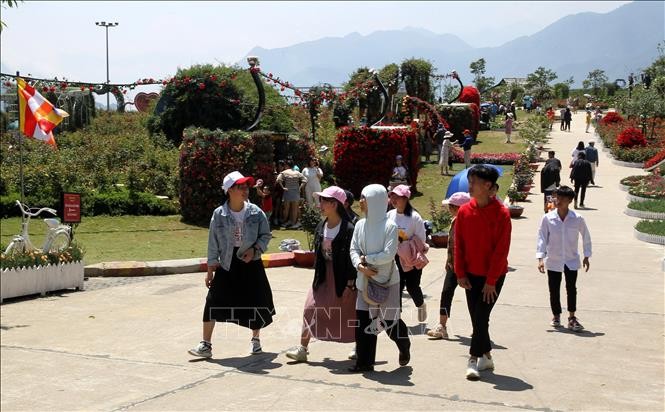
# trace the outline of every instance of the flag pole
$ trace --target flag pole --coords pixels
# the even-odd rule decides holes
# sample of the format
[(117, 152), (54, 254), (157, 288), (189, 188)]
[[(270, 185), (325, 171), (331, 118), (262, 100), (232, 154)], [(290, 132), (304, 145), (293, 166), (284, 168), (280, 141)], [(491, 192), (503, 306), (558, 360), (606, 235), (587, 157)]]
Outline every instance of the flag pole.
[[(20, 93), (18, 85), (18, 79), (20, 75), (19, 71), (16, 72), (17, 84), (17, 103), (18, 111), (17, 109), (18, 117), (18, 122), (19, 122), (17, 135), (19, 140), (20, 162), (20, 200), (22, 205), (24, 202), (24, 184), (23, 161), (23, 146), (22, 144), (23, 138), (21, 135), (22, 126), (20, 122), (21, 116), (20, 97), (19, 93)], [(25, 217), (22, 213), (22, 218), (24, 221)]]

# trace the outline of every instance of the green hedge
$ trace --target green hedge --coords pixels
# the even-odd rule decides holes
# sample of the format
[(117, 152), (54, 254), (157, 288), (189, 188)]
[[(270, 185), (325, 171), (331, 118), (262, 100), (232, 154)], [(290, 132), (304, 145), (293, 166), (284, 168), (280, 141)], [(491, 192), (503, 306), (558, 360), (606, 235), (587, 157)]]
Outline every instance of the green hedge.
[(648, 220), (641, 220), (636, 224), (635, 228), (640, 232), (655, 235), (665, 236), (665, 220), (658, 220), (654, 221)]
[(628, 208), (630, 209), (649, 212), (665, 213), (665, 200), (651, 200), (647, 201), (633, 201), (628, 204)]

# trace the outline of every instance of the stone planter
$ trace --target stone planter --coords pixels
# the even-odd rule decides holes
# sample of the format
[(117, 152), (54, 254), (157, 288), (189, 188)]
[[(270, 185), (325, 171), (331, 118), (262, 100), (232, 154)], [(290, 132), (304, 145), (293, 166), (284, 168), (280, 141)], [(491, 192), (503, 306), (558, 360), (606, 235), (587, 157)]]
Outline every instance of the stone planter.
[(43, 266), (28, 268), (17, 268), (0, 271), (0, 302), (7, 298), (23, 296), (40, 293), (43, 297), (47, 292), (73, 288), (80, 290), (84, 290), (84, 267), (83, 262), (76, 262), (67, 264)]
[(634, 233), (636, 238), (639, 240), (650, 243), (661, 245), (665, 245), (665, 236), (663, 236), (651, 234), (641, 232), (636, 229), (634, 229)]
[(619, 189), (625, 192), (627, 192), (634, 186), (629, 186), (619, 183)]
[(633, 195), (629, 193), (627, 195), (627, 200), (630, 201), (637, 201), (639, 202), (653, 200), (658, 200), (654, 198), (649, 198), (638, 196)]
[(448, 241), (448, 237), (449, 237), (448, 233), (437, 233), (431, 235), (431, 242), (433, 247), (438, 248), (447, 248)]
[(644, 211), (632, 209), (627, 207), (624, 212), (626, 215), (642, 219), (657, 220), (665, 220), (665, 213), (654, 212)]
[(642, 169), (644, 167), (644, 163), (643, 162), (639, 163), (633, 162), (626, 162), (614, 159), (612, 159), (612, 163), (621, 166), (625, 167)]
[(315, 263), (315, 251), (295, 250), (293, 252), (295, 265), (300, 267), (309, 268), (313, 268)]
[(520, 206), (515, 205), (511, 205), (508, 207), (510, 214), (511, 218), (518, 218), (523, 214), (524, 208)]

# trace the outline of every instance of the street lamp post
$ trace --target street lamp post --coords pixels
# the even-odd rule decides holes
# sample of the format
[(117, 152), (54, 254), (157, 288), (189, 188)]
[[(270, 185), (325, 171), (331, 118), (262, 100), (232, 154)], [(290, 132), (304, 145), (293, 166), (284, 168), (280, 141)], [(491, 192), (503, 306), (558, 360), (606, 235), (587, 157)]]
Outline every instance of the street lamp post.
[[(108, 40), (108, 27), (115, 27), (119, 25), (118, 21), (113, 23), (109, 22), (101, 21), (103, 22), (95, 22), (96, 25), (100, 27), (104, 27), (106, 32), (106, 78), (107, 88), (110, 83), (109, 74), (109, 63)], [(107, 111), (111, 110), (110, 109), (110, 90), (107, 91)]]

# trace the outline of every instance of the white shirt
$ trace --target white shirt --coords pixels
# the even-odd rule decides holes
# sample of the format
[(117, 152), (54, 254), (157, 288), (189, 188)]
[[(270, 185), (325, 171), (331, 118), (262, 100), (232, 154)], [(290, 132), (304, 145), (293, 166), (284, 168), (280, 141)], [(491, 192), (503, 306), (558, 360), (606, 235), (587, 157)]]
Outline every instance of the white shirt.
[(229, 208), (229, 210), (235, 222), (234, 229), (234, 246), (239, 248), (242, 244), (242, 236), (243, 232), (244, 218), (247, 210), (246, 203), (241, 210), (237, 212), (234, 211)]
[(411, 239), (415, 236), (417, 236), (424, 242), (426, 242), (426, 233), (423, 220), (417, 211), (413, 210), (412, 209), (411, 216), (405, 216), (407, 215), (397, 213), (396, 209), (391, 209), (387, 214), (388, 219), (394, 221), (398, 227), (398, 237), (401, 236), (407, 240)]
[(338, 234), (341, 226), (341, 222), (332, 228), (329, 228), (327, 222), (324, 226), (324, 231), (323, 242), (322, 246), (324, 258), (327, 260), (332, 260), (332, 242)]
[(394, 167), (393, 172), (393, 176), (398, 178), (399, 179), (405, 179), (407, 174), (407, 171), (405, 167), (403, 166), (397, 166), (399, 167)]
[(306, 185), (313, 187), (320, 187), (320, 183), (319, 176), (324, 175), (321, 169), (317, 167), (305, 167), (302, 173), (308, 180)]
[(590, 234), (583, 217), (570, 210), (564, 221), (561, 220), (556, 209), (543, 216), (538, 234), (536, 259), (544, 258), (546, 268), (551, 271), (564, 272), (564, 264), (571, 270), (577, 270), (581, 267), (580, 257), (578, 251), (578, 243), (579, 235), (582, 235), (584, 257), (591, 257), (592, 253), (592, 246)]

